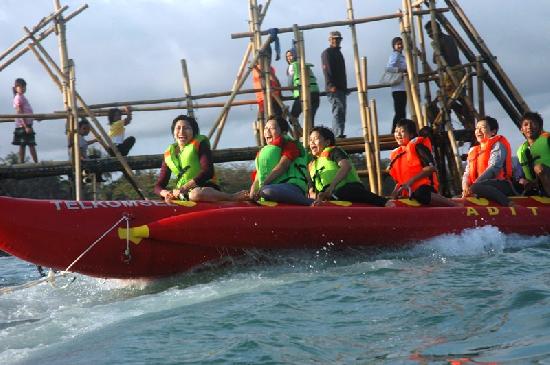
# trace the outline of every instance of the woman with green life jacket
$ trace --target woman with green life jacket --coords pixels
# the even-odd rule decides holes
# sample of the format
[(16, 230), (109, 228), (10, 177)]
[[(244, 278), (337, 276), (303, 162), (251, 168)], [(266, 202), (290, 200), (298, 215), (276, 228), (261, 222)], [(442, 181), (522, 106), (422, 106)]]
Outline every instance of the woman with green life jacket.
[(310, 197), (315, 199), (315, 205), (326, 200), (343, 200), (370, 204), (378, 206), (395, 206), (394, 202), (386, 198), (377, 195), (367, 190), (361, 182), (355, 169), (346, 152), (340, 148), (335, 146), (335, 136), (331, 130), (322, 126), (312, 128), (309, 138), (309, 146), (314, 159), (309, 165), (309, 172), (313, 183), (313, 187), (310, 191)]
[(520, 179), (519, 183), (525, 187), (525, 192), (534, 189), (547, 196), (550, 196), (550, 133), (543, 131), (543, 120), (539, 113), (528, 112), (523, 115), (521, 122), (521, 131), (526, 140), (519, 148), (517, 152), (518, 158), (526, 179)]
[[(302, 101), (300, 96), (301, 90), (301, 70), (299, 61), (296, 55), (295, 49), (294, 48), (287, 51), (286, 58), (288, 65), (287, 73), (288, 77), (288, 83), (290, 87), (293, 87), (293, 97), (294, 101), (290, 113), (290, 122), (295, 129), (299, 124), (298, 119), (302, 111)], [(314, 64), (306, 63), (306, 69), (308, 74), (311, 105), (312, 123), (314, 126), (315, 116), (320, 104), (320, 100), (319, 87), (315, 76), (312, 69), (313, 65)]]
[[(171, 129), (175, 142), (169, 146), (164, 153), (164, 157), (158, 179), (154, 189), (155, 193), (161, 196), (168, 204), (174, 200), (209, 201), (220, 201), (229, 200), (234, 201), (249, 199), (246, 190), (233, 194), (229, 194), (221, 191), (216, 181), (212, 159), (212, 155), (208, 138), (199, 134), (198, 122), (192, 117), (184, 115), (179, 115), (172, 122)], [(172, 189), (167, 188), (170, 182), (171, 176), (175, 177)]]
[(272, 117), (267, 122), (264, 129), (264, 136), (266, 144), (258, 153), (255, 160), (256, 169), (253, 183), (250, 188), (249, 197), (253, 200), (265, 200), (290, 204), (311, 205), (314, 201), (305, 196), (308, 188), (307, 165), (307, 155), (300, 143), (287, 135), (289, 129), (288, 122), (281, 117)]

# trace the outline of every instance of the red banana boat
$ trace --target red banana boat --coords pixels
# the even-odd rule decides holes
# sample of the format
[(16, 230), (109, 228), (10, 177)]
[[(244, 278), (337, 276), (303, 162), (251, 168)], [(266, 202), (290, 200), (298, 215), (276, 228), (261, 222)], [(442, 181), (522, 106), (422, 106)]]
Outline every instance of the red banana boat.
[(29, 262), (59, 270), (66, 270), (103, 278), (155, 278), (181, 273), (207, 262), (227, 256), (242, 254), (247, 249), (321, 248), (330, 242), (337, 247), (368, 246), (395, 247), (447, 233), (458, 233), (466, 229), (487, 226), (497, 226), (502, 232), (529, 235), (546, 235), (550, 233), (550, 197), (513, 197), (516, 207), (497, 206), (484, 199), (468, 199), (464, 207), (419, 207), (417, 202), (406, 199), (400, 200), (395, 208), (382, 208), (346, 202), (331, 202), (315, 207), (294, 206), (267, 202), (262, 204), (225, 202), (207, 203), (180, 202), (172, 205), (159, 201), (69, 201), (21, 199), (0, 197), (0, 249)]

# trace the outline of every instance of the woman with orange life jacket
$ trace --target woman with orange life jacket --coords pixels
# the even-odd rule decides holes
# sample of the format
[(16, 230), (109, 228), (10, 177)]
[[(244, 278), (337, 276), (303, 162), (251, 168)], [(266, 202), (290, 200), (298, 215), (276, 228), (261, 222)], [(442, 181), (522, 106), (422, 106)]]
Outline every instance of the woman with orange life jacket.
[(310, 197), (316, 199), (314, 204), (316, 205), (323, 201), (330, 200), (341, 200), (364, 203), (380, 206), (396, 206), (393, 202), (386, 198), (377, 195), (367, 190), (361, 182), (355, 169), (346, 152), (340, 148), (335, 146), (335, 136), (331, 130), (323, 126), (313, 127), (309, 137), (309, 146), (314, 159), (309, 165), (309, 172), (313, 183), (313, 187), (310, 191)]
[[(177, 200), (205, 201), (244, 200), (248, 198), (247, 192), (243, 191), (233, 194), (222, 192), (216, 182), (209, 140), (204, 136), (199, 134), (198, 124), (194, 118), (184, 115), (179, 115), (172, 122), (171, 129), (175, 142), (166, 149), (158, 180), (153, 190), (168, 203)], [(175, 188), (167, 189), (172, 174), (176, 175)]]
[(259, 151), (255, 161), (256, 169), (254, 181), (250, 188), (249, 196), (251, 200), (263, 199), (276, 202), (304, 205), (311, 205), (314, 200), (306, 197), (309, 181), (307, 174), (307, 156), (301, 144), (285, 134), (289, 131), (288, 121), (281, 117), (271, 117), (267, 122), (264, 129), (265, 146)]
[(462, 180), (463, 198), (473, 195), (486, 198), (496, 202), (504, 206), (509, 206), (513, 205), (508, 196), (516, 195), (512, 185), (512, 154), (509, 142), (505, 137), (497, 134), (499, 128), (498, 121), (490, 116), (487, 116), (476, 123), (475, 136), (478, 144), (470, 148), (468, 155), (467, 165)]
[(390, 158), (389, 173), (397, 183), (391, 197), (396, 198), (402, 195), (416, 200), (423, 205), (454, 206), (461, 205), (444, 197), (437, 193), (438, 186), (437, 173), (431, 150), (431, 142), (429, 138), (417, 136), (416, 124), (412, 120), (406, 119), (402, 119), (397, 122), (394, 134), (398, 147), (390, 153)]

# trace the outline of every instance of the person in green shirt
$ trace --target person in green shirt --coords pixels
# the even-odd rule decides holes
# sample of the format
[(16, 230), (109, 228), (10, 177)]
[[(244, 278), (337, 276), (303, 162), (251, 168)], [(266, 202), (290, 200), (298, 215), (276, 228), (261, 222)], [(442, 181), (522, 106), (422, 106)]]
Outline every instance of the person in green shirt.
[(526, 140), (519, 148), (517, 152), (519, 161), (526, 179), (520, 179), (519, 183), (524, 186), (526, 192), (534, 188), (539, 188), (541, 194), (550, 196), (550, 133), (543, 131), (543, 120), (539, 113), (531, 112), (527, 112), (522, 116), (521, 123), (521, 131)]

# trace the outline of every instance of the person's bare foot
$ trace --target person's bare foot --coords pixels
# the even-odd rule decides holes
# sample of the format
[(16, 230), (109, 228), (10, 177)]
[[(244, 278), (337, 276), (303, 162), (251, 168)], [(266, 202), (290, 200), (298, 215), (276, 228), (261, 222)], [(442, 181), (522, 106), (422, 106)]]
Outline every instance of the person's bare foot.
[(242, 190), (233, 194), (232, 195), (232, 200), (235, 201), (242, 201), (249, 200), (249, 192), (246, 190)]

